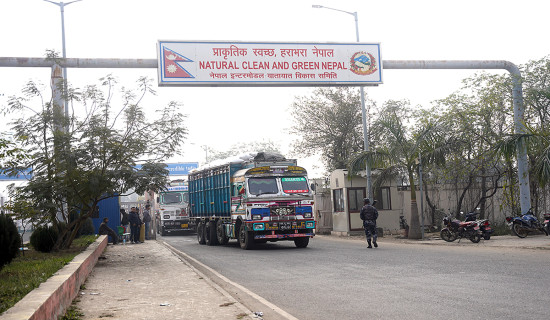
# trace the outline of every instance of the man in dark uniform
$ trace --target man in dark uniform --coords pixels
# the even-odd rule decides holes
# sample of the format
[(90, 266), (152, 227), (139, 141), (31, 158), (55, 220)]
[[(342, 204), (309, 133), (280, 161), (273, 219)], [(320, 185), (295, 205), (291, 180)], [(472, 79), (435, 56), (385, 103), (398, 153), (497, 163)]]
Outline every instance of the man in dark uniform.
[[(378, 212), (376, 208), (370, 204), (370, 200), (366, 197), (364, 200), (364, 205), (361, 209), (360, 213), (360, 217), (363, 221), (363, 225), (365, 230), (366, 237), (368, 245), (368, 248), (372, 248), (373, 243), (374, 247), (378, 247), (377, 242), (377, 236), (376, 221), (378, 217)], [(372, 239), (372, 244), (371, 243), (371, 237)]]
[(131, 232), (130, 237), (131, 243), (142, 243), (139, 241), (140, 233), (141, 219), (140, 220), (139, 215), (136, 207), (132, 207), (130, 212), (129, 215), (130, 228)]

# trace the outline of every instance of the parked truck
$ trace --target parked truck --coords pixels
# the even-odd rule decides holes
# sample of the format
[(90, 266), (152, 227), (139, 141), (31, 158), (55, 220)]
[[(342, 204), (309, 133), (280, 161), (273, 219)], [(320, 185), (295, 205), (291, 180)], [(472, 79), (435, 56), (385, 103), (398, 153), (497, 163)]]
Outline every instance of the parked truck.
[(236, 239), (242, 249), (249, 249), (258, 243), (292, 240), (298, 248), (306, 248), (310, 238), (314, 237), (315, 221), (313, 215), (313, 195), (308, 181), (307, 172), (304, 168), (297, 166), (297, 160), (287, 159), (280, 155), (261, 152), (222, 164), (196, 170), (189, 174), (190, 219), (196, 226), (198, 243), (210, 245), (227, 244), (230, 239)]
[(159, 215), (160, 219), (157, 228), (158, 232), (163, 236), (167, 235), (170, 232), (186, 230), (194, 230), (195, 228), (194, 224), (190, 221), (189, 212), (189, 201), (188, 186), (180, 181), (176, 181), (159, 193), (157, 200), (159, 207)]

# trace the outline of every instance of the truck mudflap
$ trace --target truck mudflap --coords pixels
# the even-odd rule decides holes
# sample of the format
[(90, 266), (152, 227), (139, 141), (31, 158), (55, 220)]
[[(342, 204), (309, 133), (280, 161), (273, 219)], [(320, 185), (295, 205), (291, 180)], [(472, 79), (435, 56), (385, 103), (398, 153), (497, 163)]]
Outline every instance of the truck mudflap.
[(304, 237), (312, 237), (316, 234), (312, 233), (294, 233), (292, 234), (264, 234), (256, 235), (255, 234), (254, 239), (286, 239)]

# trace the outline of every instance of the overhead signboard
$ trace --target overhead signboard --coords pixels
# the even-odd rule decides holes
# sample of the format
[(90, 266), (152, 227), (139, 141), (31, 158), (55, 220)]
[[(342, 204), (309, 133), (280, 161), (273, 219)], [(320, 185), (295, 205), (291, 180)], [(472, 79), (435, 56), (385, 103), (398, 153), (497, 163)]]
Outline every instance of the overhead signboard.
[(380, 44), (376, 43), (298, 43), (264, 42), (175, 41), (158, 41), (158, 69), (160, 86), (339, 86), (343, 85), (352, 86), (378, 85), (382, 83), (382, 70)]
[(188, 175), (191, 170), (199, 168), (198, 167), (198, 162), (193, 162), (191, 163), (167, 163), (167, 167), (166, 169), (170, 171), (169, 175)]
[(8, 175), (6, 172), (0, 171), (0, 180), (30, 180), (32, 176), (32, 170), (30, 169), (26, 169), (21, 172), (15, 175)]
[[(188, 175), (191, 170), (199, 168), (198, 167), (198, 162), (188, 162), (184, 163), (166, 163), (166, 168), (169, 172), (169, 175)], [(137, 164), (135, 168), (140, 169), (141, 165)]]

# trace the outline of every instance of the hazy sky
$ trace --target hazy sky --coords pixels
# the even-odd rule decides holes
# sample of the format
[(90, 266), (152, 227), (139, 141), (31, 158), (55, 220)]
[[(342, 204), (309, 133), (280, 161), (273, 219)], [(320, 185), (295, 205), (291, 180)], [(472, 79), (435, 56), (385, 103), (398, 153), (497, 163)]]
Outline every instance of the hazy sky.
[[(85, 0), (65, 6), (66, 49), (68, 58), (157, 58), (156, 44), (158, 40), (208, 40), (316, 42), (356, 42), (354, 16), (332, 10), (312, 8), (312, 3), (358, 13), (360, 40), (364, 42), (380, 42), (383, 60), (507, 60), (519, 65), (550, 54), (550, 43), (547, 39), (550, 2), (543, 0), (463, 0), (459, 1), (397, 0), (370, 1), (366, 0), (314, 0), (245, 1), (123, 0)], [(188, 114), (189, 138), (184, 147), (185, 155), (172, 161), (203, 162), (206, 155), (201, 145), (222, 151), (239, 142), (270, 140), (280, 145), (283, 152), (287, 152), (292, 138), (288, 133), (291, 122), (289, 109), (296, 96), (309, 95), (314, 88), (163, 88), (158, 88), (158, 96), (148, 98), (144, 103), (153, 107), (175, 100), (183, 102), (183, 112)], [(43, 57), (47, 48), (61, 51), (61, 20), (59, 7), (41, 0), (0, 0), (0, 57)], [(410, 99), (413, 105), (426, 105), (459, 89), (461, 80), (475, 71), (384, 70), (383, 74), (384, 84), (366, 90), (368, 95), (379, 104), (388, 99)], [(68, 69), (68, 78), (75, 88), (94, 83), (102, 76), (111, 73), (118, 77), (121, 85), (132, 87), (139, 76), (146, 75), (157, 81), (157, 70)], [(50, 69), (1, 68), (0, 103), (4, 103), (9, 95), (17, 94), (29, 78), (49, 84)], [(301, 163), (316, 177), (324, 171), (315, 167), (316, 159), (306, 159)]]

